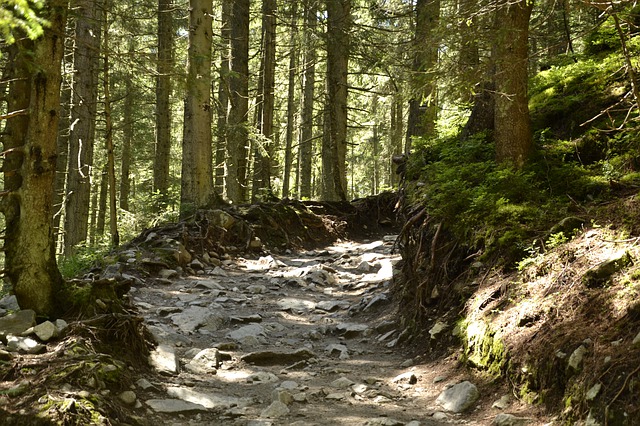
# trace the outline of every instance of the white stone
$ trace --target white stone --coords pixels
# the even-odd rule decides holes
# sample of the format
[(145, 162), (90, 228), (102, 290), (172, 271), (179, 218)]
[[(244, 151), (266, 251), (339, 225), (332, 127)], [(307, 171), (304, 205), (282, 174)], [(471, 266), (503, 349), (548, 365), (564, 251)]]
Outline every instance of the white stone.
[(501, 413), (494, 418), (493, 425), (498, 426), (519, 426), (527, 424), (529, 420), (525, 418), (520, 418), (511, 414)]
[(168, 345), (161, 344), (152, 351), (150, 355), (150, 363), (158, 372), (174, 374), (178, 372), (179, 368), (178, 360), (175, 353), (175, 349)]
[(206, 324), (212, 312), (208, 308), (196, 306), (192, 306), (185, 309), (183, 312), (170, 315), (172, 321), (183, 333), (187, 334), (192, 333), (200, 327)]
[(262, 411), (261, 417), (268, 418), (279, 418), (287, 415), (290, 411), (286, 404), (280, 401), (273, 401), (271, 405)]
[(443, 407), (446, 410), (456, 413), (460, 413), (471, 407), (478, 399), (480, 395), (476, 386), (469, 382), (465, 381), (457, 384), (443, 391), (437, 398), (436, 403)]
[(334, 380), (331, 384), (332, 387), (340, 389), (345, 389), (355, 384), (353, 381), (345, 377), (341, 377), (341, 378)]
[(152, 399), (145, 402), (150, 408), (156, 412), (163, 413), (185, 413), (199, 411), (208, 411), (205, 407), (201, 405), (192, 403), (178, 399)]
[(58, 329), (51, 321), (46, 321), (42, 323), (37, 325), (33, 329), (35, 334), (41, 341), (46, 342), (50, 340), (58, 335)]
[(446, 323), (438, 321), (429, 331), (430, 336), (431, 334), (431, 339), (436, 339), (439, 334), (445, 330), (448, 326)]
[(137, 396), (136, 395), (133, 391), (124, 391), (118, 395), (119, 399), (123, 402), (128, 405), (133, 405), (135, 404), (137, 400)]
[(602, 383), (597, 383), (588, 390), (586, 395), (585, 398), (587, 401), (591, 401), (595, 399), (599, 393), (602, 387)]
[(588, 353), (588, 349), (581, 345), (573, 352), (569, 358), (568, 364), (572, 369), (576, 371), (580, 370), (584, 356)]
[(241, 341), (246, 338), (249, 337), (257, 338), (259, 336), (264, 336), (265, 332), (264, 328), (257, 324), (249, 324), (231, 332), (227, 334), (227, 338), (229, 338), (237, 341)]

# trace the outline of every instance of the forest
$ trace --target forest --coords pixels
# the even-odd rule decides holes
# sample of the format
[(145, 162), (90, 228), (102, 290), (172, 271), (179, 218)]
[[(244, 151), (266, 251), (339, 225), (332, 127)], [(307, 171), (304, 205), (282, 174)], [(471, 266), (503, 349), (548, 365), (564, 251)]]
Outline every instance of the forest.
[[(84, 286), (88, 272), (122, 264), (122, 255), (163, 235), (178, 246), (174, 259), (155, 250), (152, 261), (142, 254), (128, 258), (152, 268), (178, 265), (195, 274), (193, 262), (205, 255), (207, 266), (227, 260), (222, 245), (240, 247), (233, 256), (298, 249), (310, 244), (385, 233), (389, 225), (398, 236), (393, 245), (402, 257), (390, 287), (400, 344), (436, 359), (460, 345), (460, 362), (490, 377), (506, 379), (519, 401), (544, 406), (562, 424), (640, 424), (640, 407), (633, 397), (640, 385), (636, 362), (640, 361), (640, 265), (636, 266), (640, 178), (639, 115), (640, 4), (634, 0), (134, 0), (1, 0), (0, 5), (0, 141), (2, 145), (0, 208), (2, 284), (0, 296), (14, 295), (21, 310), (33, 310), (38, 320), (100, 317), (101, 328), (124, 327), (126, 338), (146, 338), (133, 314), (120, 301), (130, 285), (97, 279)], [(589, 369), (570, 364), (576, 351), (593, 354)], [(437, 340), (431, 332), (438, 323), (454, 330)], [(0, 353), (8, 340), (0, 331)], [(625, 353), (616, 352), (620, 344), (631, 345)], [(0, 414), (5, 393), (0, 385)]]

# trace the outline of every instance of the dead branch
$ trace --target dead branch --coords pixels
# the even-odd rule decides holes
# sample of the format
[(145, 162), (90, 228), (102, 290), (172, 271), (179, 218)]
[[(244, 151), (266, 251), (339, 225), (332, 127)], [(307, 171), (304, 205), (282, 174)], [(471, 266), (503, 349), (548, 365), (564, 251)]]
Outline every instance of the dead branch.
[(21, 110), (14, 111), (3, 115), (0, 115), (0, 120), (4, 120), (14, 118), (14, 117), (28, 115), (29, 113), (27, 109), (23, 109)]

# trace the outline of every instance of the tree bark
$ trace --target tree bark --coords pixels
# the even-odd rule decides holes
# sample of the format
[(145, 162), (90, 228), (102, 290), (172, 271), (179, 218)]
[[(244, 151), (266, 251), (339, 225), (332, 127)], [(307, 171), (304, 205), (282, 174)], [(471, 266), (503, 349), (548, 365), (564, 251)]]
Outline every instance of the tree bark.
[(212, 44), (212, 0), (191, 0), (190, 3), (188, 67), (186, 88), (187, 92), (185, 101), (182, 155), (181, 199), (180, 211), (182, 218), (190, 215), (197, 209), (210, 206), (214, 203), (212, 157), (212, 139), (211, 74)]
[(305, 0), (304, 7), (305, 22), (303, 42), (305, 47), (304, 58), (304, 72), (303, 95), (301, 118), (301, 125), (299, 149), (300, 197), (303, 199), (310, 199), (312, 195), (311, 187), (312, 173), (313, 137), (314, 104), (315, 88), (315, 71), (316, 59), (315, 36), (317, 25), (317, 12), (315, 0)]
[(322, 171), (326, 180), (334, 188), (327, 194), (334, 200), (347, 200), (346, 160), (347, 138), (347, 125), (348, 113), (347, 106), (348, 84), (348, 63), (350, 47), (349, 31), (351, 23), (351, 0), (327, 0), (327, 81), (329, 118), (330, 154), (332, 165), (332, 171)]
[(439, 24), (440, 6), (440, 0), (417, 0), (415, 13), (416, 19), (413, 47), (413, 61), (411, 82), (412, 98), (409, 104), (409, 119), (407, 129), (407, 141), (409, 145), (413, 136), (428, 138), (435, 136), (435, 128), (437, 116), (437, 98), (435, 70), (438, 59), (438, 51), (437, 28)]
[(296, 72), (298, 59), (297, 32), (297, 2), (291, 3), (291, 20), (289, 72), (288, 77), (287, 112), (287, 122), (285, 148), (284, 157), (285, 155), (283, 179), (282, 198), (289, 198), (293, 153), (293, 144), (295, 128), (295, 118), (296, 106), (295, 102), (296, 82)]
[(262, 137), (255, 141), (254, 160), (254, 173), (252, 193), (252, 199), (254, 203), (271, 190), (271, 175), (273, 143), (273, 125), (275, 102), (274, 94), (275, 78), (276, 32), (276, 22), (277, 5), (275, 0), (262, 0), (262, 54), (258, 93), (256, 117), (258, 132)]
[(230, 93), (230, 107), (228, 124), (227, 151), (227, 194), (229, 199), (236, 204), (246, 202), (247, 170), (247, 160), (249, 136), (248, 131), (248, 78), (249, 70), (248, 66), (249, 56), (249, 0), (235, 0), (233, 4), (231, 26), (231, 60)]
[[(116, 248), (119, 244), (119, 235), (117, 225), (116, 184), (113, 133), (113, 128), (110, 91), (110, 59), (108, 51), (109, 45), (109, 24), (105, 11), (105, 26), (104, 35), (105, 55), (103, 59), (103, 83), (104, 101), (105, 123), (105, 145), (107, 157), (107, 171), (109, 187), (109, 219), (111, 239), (112, 245)], [(107, 6), (109, 0), (105, 0), (105, 6)]]
[(229, 106), (229, 85), (230, 63), (230, 51), (231, 33), (230, 29), (232, 9), (232, 0), (224, 0), (222, 3), (222, 12), (220, 54), (220, 65), (218, 91), (217, 114), (215, 170), (215, 190), (221, 194), (225, 191), (225, 171), (227, 140), (227, 133)]
[(121, 168), (120, 197), (119, 202), (122, 209), (128, 211), (130, 210), (129, 201), (131, 190), (131, 162), (132, 158), (131, 150), (131, 146), (134, 135), (133, 126), (133, 121), (132, 117), (134, 113), (134, 97), (137, 92), (130, 78), (127, 78), (125, 84), (126, 96), (124, 100), (123, 113), (124, 119), (122, 133), (122, 151)]
[(531, 0), (519, 0), (515, 2), (508, 0), (504, 0), (498, 6), (496, 13), (495, 74), (496, 95), (495, 100), (495, 125), (494, 135), (496, 147), (496, 158), (498, 162), (510, 164), (518, 168), (522, 167), (530, 156), (533, 150), (533, 144), (529, 112), (527, 87), (528, 83), (528, 39), (529, 21), (533, 5)]
[(56, 262), (52, 222), (52, 205), (54, 182), (56, 171), (56, 148), (60, 106), (61, 65), (68, 4), (66, 0), (50, 0), (44, 10), (49, 26), (44, 28), (44, 34), (34, 42), (23, 39), (13, 48), (20, 51), (14, 58), (15, 79), (11, 83), (8, 110), (28, 109), (28, 114), (9, 119), (6, 130), (5, 150), (15, 148), (14, 154), (7, 154), (3, 170), (5, 174), (5, 188), (9, 193), (2, 206), (6, 218), (5, 267), (21, 309), (33, 309), (38, 316), (54, 316), (60, 313), (61, 303), (57, 298), (62, 281)]
[(171, 137), (171, 113), (170, 100), (172, 81), (171, 75), (173, 66), (173, 49), (172, 0), (158, 0), (158, 26), (157, 35), (158, 43), (156, 89), (156, 112), (155, 116), (156, 138), (153, 177), (153, 189), (159, 196), (159, 209), (167, 205), (169, 185)]
[(104, 0), (77, 0), (74, 6), (76, 11), (76, 28), (75, 32), (76, 46), (74, 54), (74, 69), (73, 102), (71, 113), (71, 129), (66, 193), (65, 236), (65, 255), (72, 254), (76, 245), (86, 240), (91, 186), (91, 174), (95, 136), (95, 127), (97, 104), (98, 78)]

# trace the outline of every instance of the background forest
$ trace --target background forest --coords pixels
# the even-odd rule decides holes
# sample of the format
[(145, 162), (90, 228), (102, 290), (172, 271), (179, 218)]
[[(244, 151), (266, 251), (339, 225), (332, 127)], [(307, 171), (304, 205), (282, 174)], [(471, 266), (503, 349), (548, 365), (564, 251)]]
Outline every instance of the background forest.
[[(66, 20), (54, 200), (54, 225), (61, 252), (70, 255), (81, 245), (129, 239), (143, 228), (187, 214), (195, 208), (222, 202), (214, 193), (236, 204), (275, 197), (336, 200), (357, 198), (397, 187), (399, 179), (392, 161), (394, 156), (432, 150), (443, 139), (489, 131), (488, 142), (481, 150), (495, 150), (497, 161), (520, 168), (553, 139), (560, 138), (554, 149), (567, 145), (594, 125), (593, 138), (617, 136), (635, 116), (630, 108), (637, 104), (634, 66), (635, 2), (577, 1), (502, 2), (490, 1), (308, 1), (279, 3), (275, 1), (127, 2), (73, 1)], [(29, 2), (34, 12), (25, 12), (24, 3), (3, 2), (5, 42), (15, 41), (21, 30), (35, 38), (39, 17), (51, 7), (43, 2)], [(4, 118), (16, 113), (11, 104), (10, 88), (20, 44), (4, 44)], [(456, 183), (454, 167), (437, 174), (446, 185), (429, 186), (437, 192)], [(609, 173), (625, 173), (623, 166), (598, 158)], [(527, 108), (527, 84), (531, 91), (532, 129)], [(559, 176), (551, 184), (567, 182)], [(472, 119), (464, 126), (474, 105)]]

